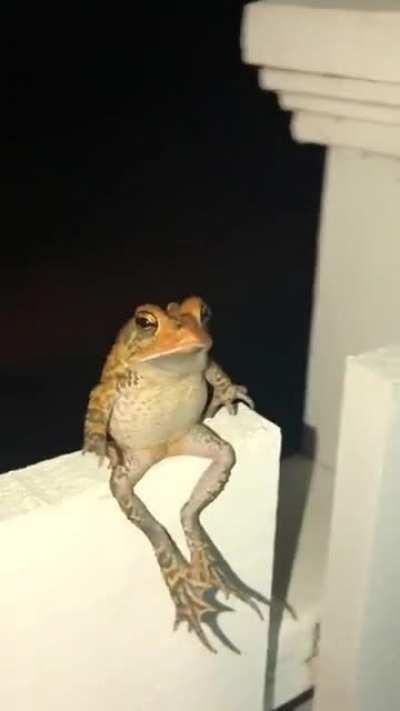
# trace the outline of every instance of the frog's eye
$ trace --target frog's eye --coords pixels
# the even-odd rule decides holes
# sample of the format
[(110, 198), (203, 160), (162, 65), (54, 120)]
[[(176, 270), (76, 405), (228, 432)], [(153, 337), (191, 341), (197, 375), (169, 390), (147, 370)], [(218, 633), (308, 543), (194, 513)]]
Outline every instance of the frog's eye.
[(210, 320), (212, 316), (212, 313), (210, 307), (204, 302), (202, 302), (200, 312), (200, 316), (202, 324), (207, 324)]
[(152, 313), (144, 311), (139, 311), (135, 316), (135, 323), (139, 328), (141, 330), (147, 332), (151, 332), (155, 331), (158, 325), (158, 322), (156, 318)]

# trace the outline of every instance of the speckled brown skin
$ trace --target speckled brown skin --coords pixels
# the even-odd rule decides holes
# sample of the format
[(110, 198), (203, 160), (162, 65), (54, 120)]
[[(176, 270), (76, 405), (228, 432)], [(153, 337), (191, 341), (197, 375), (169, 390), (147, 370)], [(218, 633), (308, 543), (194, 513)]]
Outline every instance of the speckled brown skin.
[[(234, 573), (205, 532), (200, 521), (201, 512), (218, 496), (228, 481), (235, 459), (233, 448), (202, 422), (205, 416), (212, 416), (221, 405), (234, 414), (236, 401), (241, 400), (253, 407), (253, 402), (244, 387), (234, 385), (221, 368), (208, 357), (212, 342), (207, 326), (208, 309), (199, 297), (191, 297), (180, 303), (169, 304), (165, 310), (149, 303), (137, 308), (133, 317), (120, 331), (103, 367), (99, 384), (91, 390), (84, 426), (84, 451), (95, 453), (101, 461), (107, 457), (111, 468), (110, 489), (126, 517), (144, 532), (152, 545), (162, 573), (176, 608), (176, 626), (184, 620), (209, 650), (214, 651), (204, 632), (205, 623), (231, 650), (238, 651), (225, 636), (216, 621), (218, 613), (228, 609), (215, 598), (217, 592), (232, 593), (259, 611), (254, 599), (268, 603), (264, 597), (244, 584)], [(154, 463), (166, 457), (187, 454), (211, 459), (211, 463), (205, 470), (181, 512), (181, 520), (191, 555), (190, 561), (186, 560), (167, 531), (153, 516), (136, 494), (135, 486)], [(207, 382), (214, 392), (206, 413)]]

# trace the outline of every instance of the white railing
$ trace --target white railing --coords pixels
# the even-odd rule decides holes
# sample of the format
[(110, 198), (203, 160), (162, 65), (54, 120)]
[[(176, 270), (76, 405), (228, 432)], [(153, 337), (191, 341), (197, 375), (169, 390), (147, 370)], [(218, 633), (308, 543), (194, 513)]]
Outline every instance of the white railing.
[[(0, 622), (2, 651), (0, 669), (0, 708), (9, 711), (111, 711), (177, 711), (181, 709), (227, 711), (261, 709), (264, 690), (269, 615), (266, 607), (264, 622), (246, 605), (231, 597), (228, 602), (236, 612), (221, 614), (220, 625), (229, 639), (242, 651), (236, 655), (207, 633), (219, 652), (212, 655), (184, 625), (173, 632), (174, 610), (150, 546), (142, 533), (125, 519), (111, 495), (108, 484), (109, 473), (105, 466), (99, 469), (93, 456), (76, 452), (0, 476), (0, 535), (1, 547)], [(203, 514), (203, 522), (209, 534), (240, 578), (265, 596), (270, 597), (277, 502), (280, 444), (280, 429), (242, 405), (236, 418), (222, 410), (209, 424), (235, 447), (238, 462), (224, 491)], [(185, 553), (185, 543), (178, 514), (207, 462), (200, 458), (182, 456), (160, 462), (150, 470), (136, 490)]]

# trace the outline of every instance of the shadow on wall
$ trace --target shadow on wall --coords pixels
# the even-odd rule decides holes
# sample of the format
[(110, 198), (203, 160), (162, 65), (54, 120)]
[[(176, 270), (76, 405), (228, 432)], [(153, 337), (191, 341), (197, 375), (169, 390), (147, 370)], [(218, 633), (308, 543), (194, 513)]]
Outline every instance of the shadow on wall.
[[(310, 458), (307, 469), (303, 465), (299, 474), (290, 467), (285, 467), (285, 462), (281, 463), (276, 534), (274, 555), (273, 590), (273, 600), (287, 600), (289, 588), (305, 511), (309, 494), (313, 469), (313, 462)], [(278, 658), (280, 630), (284, 612), (282, 605), (273, 601), (271, 608), (271, 613), (268, 637), (268, 651), (264, 700), (264, 711), (272, 711), (274, 695), (275, 679)], [(285, 706), (283, 711), (294, 709), (301, 700), (297, 700), (291, 705)], [(312, 693), (307, 693), (303, 700), (309, 699)]]

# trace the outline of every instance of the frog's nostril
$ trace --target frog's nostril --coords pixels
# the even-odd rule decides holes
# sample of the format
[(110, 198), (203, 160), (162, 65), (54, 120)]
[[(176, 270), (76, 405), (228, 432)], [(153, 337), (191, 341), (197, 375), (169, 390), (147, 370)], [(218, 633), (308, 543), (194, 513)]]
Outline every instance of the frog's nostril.
[(176, 330), (181, 330), (184, 324), (182, 320), (179, 318), (175, 317), (171, 320), (173, 321), (173, 325)]

